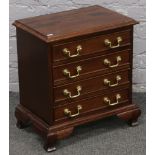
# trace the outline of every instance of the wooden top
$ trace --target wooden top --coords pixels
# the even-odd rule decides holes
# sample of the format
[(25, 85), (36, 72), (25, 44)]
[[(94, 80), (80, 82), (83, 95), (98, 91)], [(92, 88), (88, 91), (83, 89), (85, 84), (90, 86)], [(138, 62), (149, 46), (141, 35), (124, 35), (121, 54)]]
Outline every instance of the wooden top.
[(111, 29), (118, 28), (125, 26), (133, 25), (138, 23), (138, 22), (126, 16), (122, 15), (118, 13), (102, 7), (98, 6), (94, 6), (87, 7), (85, 8), (75, 9), (73, 10), (50, 14), (34, 17), (23, 19), (17, 20), (12, 24), (17, 27), (29, 32), (30, 33), (34, 35), (47, 42), (55, 41), (59, 40), (66, 39), (73, 37), (78, 36), (89, 34), (96, 32), (103, 31)]

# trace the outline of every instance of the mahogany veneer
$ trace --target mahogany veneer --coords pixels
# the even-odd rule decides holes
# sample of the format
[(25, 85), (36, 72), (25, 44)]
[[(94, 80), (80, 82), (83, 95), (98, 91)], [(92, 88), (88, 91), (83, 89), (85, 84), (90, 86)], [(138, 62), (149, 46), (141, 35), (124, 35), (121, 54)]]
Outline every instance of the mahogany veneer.
[(14, 21), (17, 31), (17, 40), (18, 62), (20, 97), (20, 104), (16, 107), (15, 114), (17, 121), (17, 126), (22, 129), (31, 123), (37, 133), (39, 133), (45, 140), (44, 148), (49, 152), (55, 150), (55, 144), (58, 139), (64, 138), (70, 135), (75, 127), (79, 125), (114, 115), (125, 120), (131, 125), (136, 125), (141, 112), (139, 108), (132, 102), (132, 69), (133, 47), (133, 25), (137, 24), (138, 22), (130, 18), (105, 8), (98, 6), (89, 7), (52, 14), (45, 15), (18, 20)]

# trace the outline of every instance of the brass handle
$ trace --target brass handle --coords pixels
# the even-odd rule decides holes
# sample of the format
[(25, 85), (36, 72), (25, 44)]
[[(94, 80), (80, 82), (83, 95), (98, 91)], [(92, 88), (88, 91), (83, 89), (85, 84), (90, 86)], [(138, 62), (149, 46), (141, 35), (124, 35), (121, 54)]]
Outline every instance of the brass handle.
[(104, 64), (109, 66), (111, 68), (117, 67), (122, 59), (121, 56), (117, 56), (116, 59), (117, 63), (115, 65), (111, 65), (111, 61), (107, 59), (104, 59)]
[(116, 48), (120, 46), (120, 41), (121, 43), (123, 39), (121, 39), (123, 38), (119, 36), (118, 38), (117, 36), (117, 45), (112, 45), (112, 43), (109, 39), (105, 39), (104, 43), (106, 44), (104, 45), (107, 45), (111, 48)]
[(77, 54), (71, 55), (71, 51), (70, 51), (66, 48), (63, 49), (63, 53), (69, 57), (70, 58), (76, 57), (80, 55), (80, 51), (82, 50), (82, 46), (80, 45), (79, 44), (76, 48)]
[(81, 69), (82, 71), (82, 67), (80, 66), (78, 66), (76, 67), (77, 73), (76, 75), (71, 75), (70, 71), (68, 69), (64, 69), (63, 72), (64, 75), (68, 75), (68, 77), (72, 79), (73, 78), (75, 78), (79, 76), (80, 74)]
[(107, 79), (104, 79), (104, 84), (110, 86), (108, 87), (113, 87), (118, 86), (120, 79), (121, 81), (121, 77), (122, 76), (118, 75), (116, 77), (116, 83), (115, 84), (111, 84), (111, 81)]
[(77, 95), (73, 95), (72, 97), (71, 92), (66, 89), (63, 90), (63, 93), (64, 95), (69, 97), (70, 98), (75, 98), (79, 96), (80, 96), (80, 92), (82, 89), (82, 87), (81, 86), (77, 86), (77, 89), (76, 87), (78, 94)]
[(112, 106), (119, 104), (119, 100), (121, 97), (121, 95), (120, 94), (116, 94), (116, 102), (112, 103), (111, 104), (111, 100), (107, 97), (104, 97), (104, 102), (108, 103), (111, 107)]
[(80, 110), (82, 110), (82, 106), (80, 105), (78, 105), (77, 108), (77, 113), (76, 114), (72, 114), (72, 113), (69, 109), (65, 108), (67, 109), (64, 109), (64, 114), (71, 118), (78, 116), (80, 114)]

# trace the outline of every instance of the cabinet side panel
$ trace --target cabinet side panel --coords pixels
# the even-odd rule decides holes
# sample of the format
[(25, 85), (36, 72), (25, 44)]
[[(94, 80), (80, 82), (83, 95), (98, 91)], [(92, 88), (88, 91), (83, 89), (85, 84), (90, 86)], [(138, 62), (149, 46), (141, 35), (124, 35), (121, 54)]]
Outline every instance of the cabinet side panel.
[(17, 41), (18, 61), (18, 68), (19, 80), (20, 100), (20, 104), (21, 104), (28, 109), (45, 121), (49, 124), (51, 122), (50, 117), (51, 119), (51, 88), (49, 84), (50, 75), (49, 68), (50, 68), (48, 62), (48, 48), (47, 44), (42, 41), (34, 36), (22, 30), (17, 28)]
[(130, 102), (133, 103), (132, 94), (133, 78), (132, 80), (133, 76), (133, 38), (134, 40), (133, 35), (133, 26), (131, 26), (131, 32), (130, 33), (131, 37), (129, 38), (131, 38), (130, 43), (131, 41), (131, 50), (132, 48), (130, 55), (130, 69), (131, 67), (130, 74), (130, 82), (131, 80), (130, 90), (131, 94), (130, 95)]

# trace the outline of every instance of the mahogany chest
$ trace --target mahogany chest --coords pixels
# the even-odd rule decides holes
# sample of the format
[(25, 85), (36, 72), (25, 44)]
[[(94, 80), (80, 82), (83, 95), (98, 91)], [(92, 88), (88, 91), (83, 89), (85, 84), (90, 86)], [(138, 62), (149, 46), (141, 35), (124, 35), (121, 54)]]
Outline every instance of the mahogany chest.
[(26, 127), (31, 124), (34, 128), (36, 132), (40, 134), (45, 140), (44, 148), (48, 151), (52, 151), (56, 149), (55, 144), (58, 139), (64, 138), (70, 135), (76, 126), (110, 116), (115, 115), (124, 120), (131, 125), (136, 125), (141, 110), (132, 102), (132, 69), (133, 47), (133, 25), (137, 24), (138, 22), (130, 18), (105, 8), (98, 6), (91, 6), (89, 7), (40, 16), (17, 20), (13, 23), (16, 27), (17, 37), (18, 66), (19, 78), (20, 104), (16, 107), (15, 114), (17, 121), (17, 127), (22, 128)]

